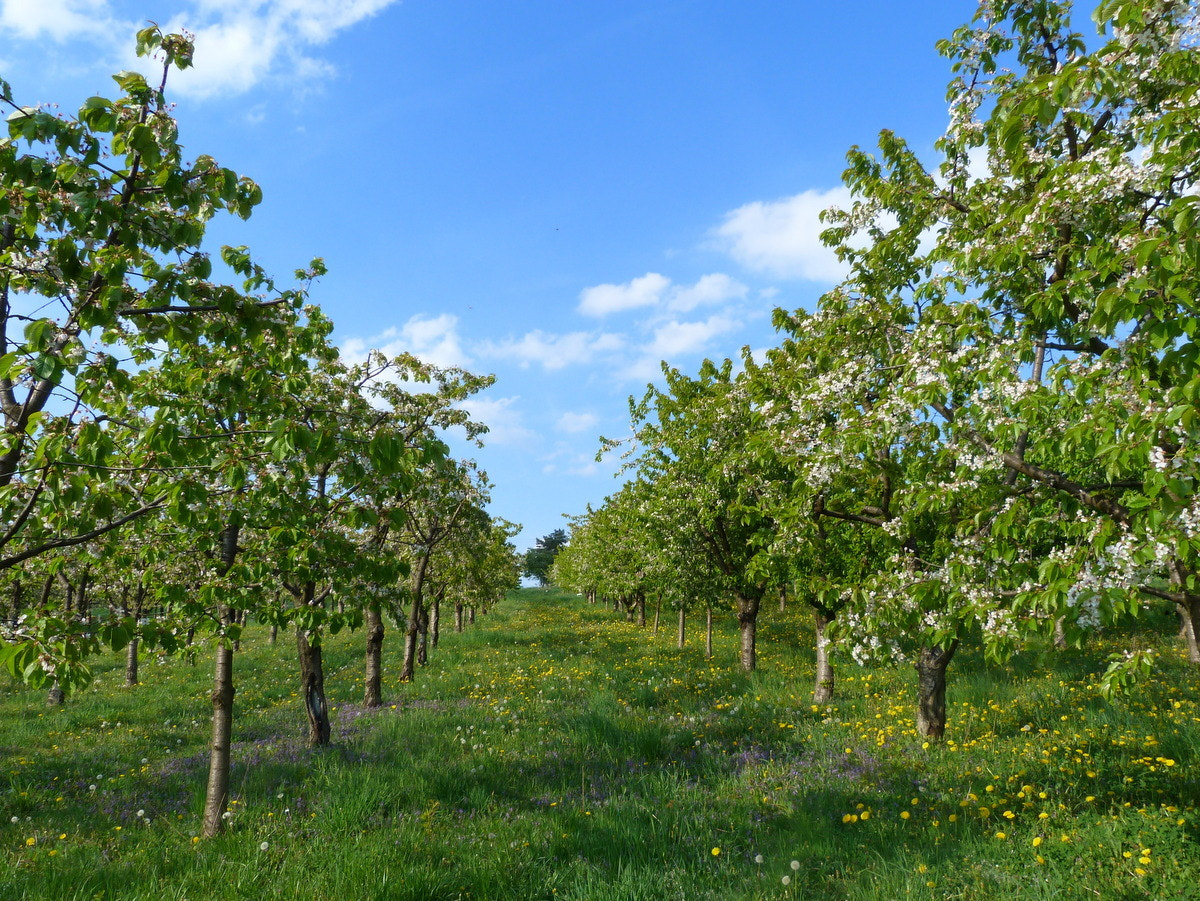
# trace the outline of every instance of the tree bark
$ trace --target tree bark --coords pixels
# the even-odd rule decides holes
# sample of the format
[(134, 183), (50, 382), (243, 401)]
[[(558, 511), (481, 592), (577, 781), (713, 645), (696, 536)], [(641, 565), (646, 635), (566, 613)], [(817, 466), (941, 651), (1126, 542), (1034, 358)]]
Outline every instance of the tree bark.
[(743, 671), (752, 672), (756, 669), (756, 639), (757, 617), (761, 600), (759, 596), (748, 596), (740, 591), (736, 596), (740, 637), (740, 661)]
[(685, 648), (685, 609), (681, 606), (678, 613), (678, 626), (677, 645), (679, 649)]
[(834, 617), (821, 610), (815, 610), (816, 666), (816, 673), (813, 700), (814, 704), (827, 704), (833, 700), (835, 682), (834, 673), (829, 656), (827, 630)]
[(420, 554), (411, 573), (412, 600), (406, 627), (403, 662), (400, 680), (404, 682), (410, 682), (414, 680), (418, 640), (423, 614), (423, 590), (428, 564), (428, 555)]
[(476, 609), (475, 605), (471, 605), (468, 609), (468, 625), (474, 625), (476, 621)]
[[(222, 638), (218, 638), (216, 645), (213, 688), (211, 699), (213, 709), (210, 745), (210, 763), (203, 817), (202, 834), (211, 838), (221, 832), (228, 803), (232, 722), (235, 691), (233, 679), (233, 648)], [(232, 566), (235, 559), (240, 528), (240, 519), (235, 513), (221, 535), (221, 556), (220, 572), (223, 576)], [(229, 625), (233, 614), (231, 608), (222, 605), (218, 614), (223, 627)]]
[(430, 645), (433, 650), (438, 647), (440, 632), (440, 610), (441, 604), (444, 594), (444, 589), (440, 589), (435, 595), (433, 604), (430, 611)]
[(135, 631), (127, 646), (126, 653), (125, 680), (125, 687), (137, 687), (139, 674), (138, 667), (138, 657), (139, 637), (137, 633), (143, 613), (146, 590), (144, 586), (138, 585), (135, 594), (134, 606), (131, 610), (127, 605), (124, 611), (125, 615), (132, 617)]
[(1056, 648), (1060, 650), (1067, 648), (1067, 642), (1064, 621), (1064, 617), (1059, 617), (1055, 619), (1053, 637), (1053, 643)]
[(706, 657), (711, 659), (713, 655), (713, 611), (710, 603), (706, 607)]
[(385, 631), (383, 620), (380, 610), (374, 605), (369, 605), (366, 611), (366, 623), (367, 627), (365, 664), (364, 669), (364, 707), (375, 708), (382, 704), (381, 688), (382, 668), (381, 657)]
[(310, 644), (302, 628), (296, 627), (296, 634), (298, 653), (300, 664), (301, 695), (304, 703), (309, 725), (308, 744), (313, 747), (329, 745), (331, 729), (328, 713), (328, 707), (324, 687), (322, 649), (320, 644)]
[(213, 707), (212, 730), (210, 745), (210, 763), (203, 820), (202, 834), (206, 837), (214, 836), (221, 832), (224, 824), (224, 815), (228, 804), (233, 703), (235, 692), (233, 680), (233, 648), (223, 641), (218, 641), (215, 660), (213, 689), (211, 697)]
[(427, 665), (428, 661), (428, 655), (430, 624), (430, 615), (428, 611), (423, 610), (418, 626), (417, 659), (417, 664), (423, 667)]
[(1181, 624), (1180, 633), (1186, 644), (1189, 662), (1193, 664), (1200, 664), (1200, 637), (1197, 633), (1197, 629), (1200, 628), (1200, 596), (1188, 594), (1186, 603), (1176, 604)]
[(654, 616), (652, 634), (657, 637), (659, 629), (660, 616), (662, 603), (662, 595), (660, 591), (657, 596), (655, 611)]
[(461, 634), (464, 630), (464, 606), (461, 600), (455, 600), (455, 631)]
[(1187, 648), (1189, 663), (1200, 664), (1200, 636), (1197, 631), (1200, 627), (1200, 595), (1186, 590), (1189, 574), (1177, 559), (1172, 567), (1171, 584), (1178, 592), (1176, 606), (1180, 621), (1180, 636), (1184, 641)]
[(786, 585), (782, 584), (779, 587), (778, 597), (779, 595), (779, 612), (783, 613), (786, 609), (786, 605), (787, 589)]
[(915, 665), (918, 675), (917, 731), (920, 736), (936, 741), (943, 740), (946, 726), (946, 670), (959, 644), (956, 638), (948, 648), (924, 647), (920, 649)]
[(644, 628), (646, 625), (646, 600), (645, 595), (642, 591), (638, 591), (635, 596), (635, 600), (637, 613), (637, 625)]
[(139, 670), (138, 652), (139, 642), (139, 638), (135, 634), (130, 640), (126, 648), (125, 673), (125, 687), (132, 688), (138, 686)]
[(65, 694), (56, 679), (47, 693), (47, 697), (46, 702), (47, 706), (61, 706), (65, 700)]

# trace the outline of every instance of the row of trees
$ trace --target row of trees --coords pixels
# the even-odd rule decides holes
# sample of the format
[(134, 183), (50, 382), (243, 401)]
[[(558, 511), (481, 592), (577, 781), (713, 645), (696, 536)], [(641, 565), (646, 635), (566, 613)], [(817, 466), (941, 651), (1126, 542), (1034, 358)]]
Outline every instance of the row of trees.
[(322, 745), (330, 736), (321, 657), (322, 636), (367, 621), (366, 704), (379, 705), (384, 624), (391, 619), (405, 630), (404, 679), (411, 679), (436, 638), (442, 599), (453, 600), (460, 629), (464, 611), (486, 608), (518, 581), (519, 561), (510, 543), (515, 528), (486, 514), (489, 483), (472, 462), (453, 459), (440, 435), (454, 427), (476, 442), (485, 431), (459, 404), (492, 381), (457, 369), (435, 369), (408, 355), (347, 364), (328, 340), (333, 325), (307, 297), (309, 285), (324, 272), (319, 260), (295, 274), (298, 287), (280, 288), (242, 248), (223, 247), (216, 258), (200, 248), (207, 223), (221, 210), (246, 218), (262, 196), (256, 185), (204, 156), (186, 162), (164, 92), (170, 70), (191, 65), (191, 41), (150, 27), (138, 34), (138, 51), (162, 60), (157, 84), (129, 71), (115, 76), (121, 97), (88, 99), (74, 120), (15, 103), (8, 85), (0, 81), (0, 101), (11, 109), (0, 159), (0, 587), (10, 598), (0, 659), (15, 676), (60, 694), (87, 682), (90, 655), (127, 647), (135, 667), (138, 649), (175, 651), (207, 635), (215, 652), (211, 760), (204, 832), (219, 831), (227, 802), (236, 645), (247, 618), (294, 629), (310, 742)]
[[(937, 144), (938, 162), (928, 167), (901, 137), (883, 131), (874, 154), (854, 147), (844, 179), (855, 199), (849, 209), (827, 211), (825, 240), (848, 266), (848, 278), (808, 310), (775, 313), (783, 341), (760, 361), (706, 363), (694, 378), (664, 366), (665, 385), (630, 403), (634, 436), (624, 449), (631, 478), (604, 506), (579, 519), (554, 571), (560, 585), (628, 598), (654, 591), (685, 605), (697, 598), (731, 598), (741, 626), (741, 664), (753, 670), (755, 623), (767, 592), (789, 586), (816, 611), (819, 701), (833, 690), (826, 643), (836, 637), (859, 659), (884, 656), (913, 662), (919, 677), (919, 732), (938, 739), (945, 729), (945, 672), (961, 642), (978, 637), (995, 660), (1031, 639), (1079, 640), (1088, 632), (1161, 603), (1175, 606), (1191, 661), (1200, 665), (1200, 494), (1200, 407), (1198, 176), (1200, 125), (1197, 6), (1182, 0), (1104, 0), (1095, 10), (1101, 41), (1092, 51), (1071, 24), (1068, 2), (994, 0), (938, 48), (952, 63), (949, 128)], [(1112, 661), (1103, 685), (1111, 691), (1151, 665), (1150, 653), (1133, 645)]]

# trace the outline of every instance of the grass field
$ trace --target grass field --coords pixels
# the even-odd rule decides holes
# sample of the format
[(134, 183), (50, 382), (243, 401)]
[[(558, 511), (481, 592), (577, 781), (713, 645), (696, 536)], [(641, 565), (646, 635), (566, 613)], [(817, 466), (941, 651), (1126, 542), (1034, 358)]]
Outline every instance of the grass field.
[[(685, 649), (676, 649), (673, 621), (655, 636), (575, 597), (524, 589), (463, 635), (447, 634), (414, 685), (386, 682), (386, 707), (371, 713), (360, 708), (363, 635), (341, 635), (327, 643), (327, 685), (335, 715), (334, 747), (314, 752), (303, 746), (294, 643), (266, 644), (266, 630), (253, 627), (234, 667), (237, 686), (232, 811), (225, 836), (197, 839), (207, 761), (209, 661), (143, 660), (141, 686), (125, 690), (119, 661), (101, 663), (95, 685), (60, 708), (46, 708), (43, 694), (5, 685), (0, 693), (0, 899), (358, 899), (1121, 898), (1200, 898), (1200, 689), (1166, 634), (1167, 666), (1134, 697), (1109, 706), (1096, 693), (1096, 676), (1110, 647), (1026, 655), (1001, 668), (962, 652), (950, 668), (948, 741), (925, 748), (913, 727), (913, 674), (906, 668), (865, 670), (841, 664), (835, 704), (813, 708), (809, 623), (799, 610), (762, 614), (759, 673), (738, 672), (732, 615), (718, 632), (714, 660), (705, 660), (699, 619)], [(392, 633), (385, 649), (393, 674), (399, 670), (399, 643)]]

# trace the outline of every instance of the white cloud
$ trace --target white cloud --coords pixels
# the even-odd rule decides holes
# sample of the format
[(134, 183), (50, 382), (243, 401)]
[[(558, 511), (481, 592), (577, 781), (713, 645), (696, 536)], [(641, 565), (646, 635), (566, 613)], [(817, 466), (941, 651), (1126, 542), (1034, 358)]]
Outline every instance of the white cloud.
[(743, 299), (748, 293), (747, 287), (729, 276), (721, 273), (714, 273), (703, 276), (692, 286), (675, 286), (670, 291), (667, 300), (668, 310), (679, 312), (689, 312), (700, 306), (714, 305), (737, 299)]
[(714, 339), (737, 329), (742, 323), (725, 315), (714, 315), (703, 321), (685, 322), (673, 320), (657, 325), (653, 330), (647, 344), (643, 346), (637, 358), (620, 373), (624, 378), (632, 380), (653, 381), (660, 378), (662, 361), (675, 366), (677, 358), (684, 356), (702, 354), (712, 350)]
[(574, 332), (558, 335), (548, 333), (536, 329), (519, 338), (485, 342), (478, 348), (481, 354), (489, 357), (515, 360), (525, 369), (535, 362), (548, 371), (555, 371), (570, 365), (586, 364), (592, 361), (598, 354), (614, 352), (622, 348), (625, 342), (620, 336), (609, 333)]
[(612, 313), (649, 306), (657, 306), (671, 283), (670, 279), (658, 273), (648, 273), (623, 284), (604, 284), (588, 288), (581, 292), (578, 312), (590, 316), (600, 317)]
[[(340, 32), (378, 14), (397, 0), (197, 0), (189, 4), (179, 4), (170, 20), (159, 19), (165, 33), (186, 31), (194, 35), (196, 48), (193, 67), (169, 76), (173, 90), (185, 96), (226, 98), (246, 92), (267, 78), (278, 77), (300, 92), (335, 75), (334, 66), (308, 52), (331, 41)], [(158, 66), (132, 55), (132, 33), (146, 24), (143, 18), (119, 22), (109, 9), (109, 0), (0, 0), (0, 34), (15, 34), (18, 38), (32, 40), (47, 36), (59, 42), (77, 38), (110, 53), (117, 38), (125, 67), (148, 73)]]
[(485, 443), (489, 445), (529, 445), (537, 438), (536, 434), (525, 426), (523, 414), (517, 406), (520, 395), (507, 397), (496, 398), (472, 397), (460, 404), (473, 419), (488, 425), (488, 431), (484, 438)]
[(556, 443), (554, 450), (540, 458), (543, 462), (541, 472), (548, 475), (559, 474), (581, 477), (591, 477), (599, 475), (607, 475), (611, 476), (614, 468), (611, 461), (607, 461), (609, 465), (597, 464), (595, 451), (582, 452), (567, 443), (561, 441)]
[(725, 316), (716, 315), (699, 322), (680, 322), (673, 320), (654, 329), (653, 338), (646, 350), (649, 355), (665, 359), (685, 354), (701, 352), (710, 345), (712, 339), (735, 329), (739, 323)]
[(352, 363), (365, 359), (368, 351), (376, 349), (388, 356), (395, 356), (401, 353), (411, 353), (423, 361), (441, 367), (469, 367), (471, 360), (461, 346), (461, 340), (457, 331), (458, 317), (450, 314), (444, 314), (434, 317), (416, 314), (399, 328), (392, 327), (377, 335), (369, 338), (350, 338), (340, 342), (341, 357)]
[(844, 186), (826, 191), (809, 190), (774, 201), (753, 201), (726, 214), (723, 222), (713, 233), (718, 245), (748, 269), (783, 278), (832, 283), (844, 277), (846, 269), (833, 252), (820, 242), (820, 233), (826, 228), (820, 220), (820, 212), (832, 206), (846, 207), (852, 202), (849, 192)]
[(0, 0), (0, 31), (12, 31), (20, 38), (30, 40), (46, 36), (60, 42), (77, 37), (105, 37), (112, 27), (112, 18), (109, 12), (107, 0)]
[(636, 309), (651, 308), (673, 312), (689, 312), (700, 306), (709, 306), (745, 298), (749, 288), (724, 273), (714, 273), (702, 276), (695, 284), (689, 286), (674, 284), (672, 280), (658, 273), (651, 272), (622, 284), (604, 284), (587, 288), (582, 291), (577, 309), (580, 314), (597, 317)]
[(587, 412), (580, 413), (572, 412), (564, 412), (556, 422), (556, 429), (562, 432), (573, 434), (586, 432), (594, 430), (599, 421), (598, 415)]

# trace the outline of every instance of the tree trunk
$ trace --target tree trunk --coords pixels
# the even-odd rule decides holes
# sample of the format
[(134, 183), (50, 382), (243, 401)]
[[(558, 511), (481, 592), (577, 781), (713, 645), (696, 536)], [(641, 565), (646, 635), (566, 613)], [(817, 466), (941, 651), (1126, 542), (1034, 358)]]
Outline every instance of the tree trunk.
[(476, 621), (476, 609), (475, 605), (471, 605), (468, 609), (468, 624), (474, 625)]
[(139, 674), (138, 667), (138, 654), (139, 638), (135, 635), (130, 640), (126, 648), (125, 673), (125, 686), (131, 688), (137, 686)]
[(230, 758), (233, 706), (235, 691), (233, 680), (233, 648), (220, 640), (217, 645), (214, 672), (214, 682), (211, 698), (213, 707), (212, 730), (210, 745), (210, 763), (203, 820), (203, 835), (208, 838), (217, 835), (223, 828), (229, 792)]
[(917, 733), (921, 736), (937, 742), (944, 738), (946, 722), (946, 670), (958, 646), (957, 638), (948, 648), (924, 647), (920, 649), (916, 662), (918, 677)]
[[(328, 713), (328, 706), (324, 686), (323, 659), (322, 648), (319, 642), (311, 643), (308, 636), (298, 624), (295, 629), (300, 670), (301, 695), (305, 708), (309, 725), (308, 744), (313, 747), (329, 745), (331, 730)], [(317, 607), (315, 582), (310, 580), (304, 583), (300, 591), (299, 603), (303, 607)]]
[(48, 691), (46, 702), (47, 706), (60, 706), (64, 703), (65, 694), (56, 679)]
[(1067, 642), (1064, 621), (1064, 617), (1057, 617), (1054, 624), (1053, 643), (1056, 648), (1060, 650), (1067, 648)]
[(133, 618), (134, 633), (127, 646), (126, 652), (125, 687), (136, 687), (138, 683), (138, 657), (139, 637), (136, 630), (140, 628), (140, 622), (143, 614), (146, 591), (145, 586), (137, 585), (134, 604), (132, 610), (127, 606), (127, 594), (124, 614)]
[(753, 672), (756, 667), (756, 639), (757, 617), (761, 600), (759, 596), (749, 597), (739, 591), (736, 595), (740, 637), (740, 663), (744, 671)]
[[(235, 693), (233, 678), (233, 647), (219, 637), (216, 644), (213, 688), (211, 699), (213, 709), (210, 748), (210, 762), (203, 818), (202, 833), (206, 838), (214, 836), (222, 831), (228, 802), (233, 704)], [(222, 576), (231, 568), (235, 559), (240, 528), (240, 517), (235, 513), (221, 535), (221, 562), (219, 571)], [(223, 605), (218, 612), (223, 627), (231, 622), (233, 610)]]
[(710, 603), (706, 608), (706, 658), (711, 659), (713, 655), (713, 611)]
[(1180, 636), (1186, 644), (1189, 663), (1200, 664), (1200, 636), (1197, 631), (1200, 627), (1200, 595), (1186, 590), (1189, 574), (1177, 560), (1172, 567), (1171, 578), (1171, 585), (1181, 592), (1181, 599), (1175, 603), (1180, 621)]
[(835, 678), (829, 655), (827, 629), (834, 617), (821, 610), (815, 610), (816, 666), (816, 673), (813, 700), (814, 704), (826, 704), (832, 701), (834, 693)]
[(411, 573), (412, 600), (406, 628), (403, 661), (400, 681), (409, 682), (414, 680), (418, 640), (423, 614), (423, 590), (428, 564), (428, 554), (420, 554)]
[(10, 622), (14, 627), (21, 616), (23, 592), (23, 581), (18, 577), (14, 582), (10, 615)]
[(270, 645), (276, 644), (278, 635), (278, 626), (273, 623), (270, 627), (268, 635), (268, 641)]
[(374, 708), (382, 705), (381, 688), (382, 671), (381, 656), (385, 632), (383, 620), (380, 610), (374, 605), (368, 605), (366, 612), (366, 621), (367, 629), (364, 680), (365, 684), (363, 706), (369, 708)]
[(329, 745), (331, 730), (323, 681), (323, 668), (322, 649), (320, 644), (311, 644), (302, 629), (297, 626), (296, 631), (298, 654), (300, 662), (301, 690), (309, 725), (308, 744), (313, 747)]
[(440, 608), (444, 593), (444, 589), (438, 591), (434, 598), (434, 602), (430, 611), (430, 640), (431, 648), (434, 649), (438, 648), (440, 629)]
[(422, 667), (427, 665), (428, 659), (429, 636), (430, 628), (430, 616), (428, 611), (423, 611), (418, 626), (417, 660), (417, 664)]
[(657, 636), (659, 629), (660, 616), (662, 603), (662, 595), (660, 591), (657, 596), (653, 625), (652, 635)]
[(644, 592), (638, 591), (635, 596), (635, 600), (637, 612), (637, 625), (644, 628), (646, 625), (646, 601)]
[(681, 606), (678, 613), (678, 626), (677, 645), (679, 649), (685, 648), (685, 609)]
[(786, 611), (786, 604), (787, 590), (786, 585), (781, 584), (779, 587), (779, 610), (781, 613)]
[(1200, 664), (1200, 641), (1198, 641), (1197, 629), (1200, 628), (1200, 595), (1192, 595), (1188, 594), (1186, 603), (1176, 604), (1181, 624), (1180, 635), (1186, 643), (1189, 663)]
[(464, 606), (461, 600), (455, 600), (455, 631), (461, 634), (464, 630)]

